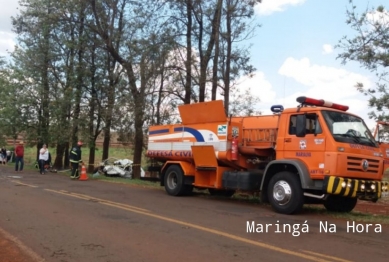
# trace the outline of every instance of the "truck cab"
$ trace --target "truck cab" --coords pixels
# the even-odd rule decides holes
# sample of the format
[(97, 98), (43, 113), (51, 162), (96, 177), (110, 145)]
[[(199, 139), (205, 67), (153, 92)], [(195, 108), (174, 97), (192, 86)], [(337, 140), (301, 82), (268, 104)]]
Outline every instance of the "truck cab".
[[(282, 162), (287, 166), (285, 171), (293, 175), (298, 173), (300, 182), (304, 191), (305, 196), (322, 201), (326, 208), (332, 211), (350, 211), (355, 207), (357, 199), (375, 201), (382, 196), (380, 190), (375, 190), (382, 185), (375, 182), (382, 180), (383, 168), (383, 163), (381, 151), (373, 136), (361, 118), (355, 115), (346, 112), (349, 107), (303, 97), (296, 99), (302, 104), (297, 109), (293, 108), (285, 110), (281, 113), (277, 139), (276, 160), (268, 166), (264, 176), (274, 172), (279, 172), (279, 167)], [(281, 203), (290, 196), (285, 192), (291, 191), (290, 185), (277, 185), (278, 193), (277, 197), (269, 195), (269, 200)], [(261, 189), (269, 191), (269, 187)], [(383, 186), (385, 192), (387, 187)]]
[(380, 148), (362, 119), (357, 116), (337, 110), (332, 110), (329, 108), (305, 107), (297, 111), (292, 109), (286, 110), (280, 119), (280, 122), (289, 124), (284, 125), (280, 123), (280, 128), (278, 133), (277, 150), (277, 159), (290, 159), (297, 158), (304, 162), (308, 169), (312, 179), (323, 179), (325, 175), (340, 175), (346, 178), (357, 178), (378, 180), (382, 179), (383, 166)]

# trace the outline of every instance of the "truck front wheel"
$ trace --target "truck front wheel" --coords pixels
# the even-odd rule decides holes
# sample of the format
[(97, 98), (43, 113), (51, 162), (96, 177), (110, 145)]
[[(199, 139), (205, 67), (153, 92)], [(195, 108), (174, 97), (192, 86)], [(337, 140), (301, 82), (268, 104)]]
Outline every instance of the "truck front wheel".
[(324, 199), (324, 204), (325, 208), (329, 211), (336, 212), (350, 212), (353, 210), (357, 203), (357, 198), (341, 197), (343, 196), (333, 195), (329, 195), (325, 201)]
[(166, 192), (170, 195), (175, 196), (179, 196), (184, 194), (188, 190), (187, 189), (184, 183), (184, 174), (182, 170), (179, 166), (175, 165), (170, 165), (172, 166), (169, 166), (164, 176), (164, 184)]
[(304, 203), (303, 191), (300, 184), (300, 181), (296, 174), (287, 171), (283, 171), (276, 174), (270, 179), (267, 190), (268, 194), (268, 199), (271, 205), (276, 212), (284, 214), (290, 214), (298, 212), (301, 210)]

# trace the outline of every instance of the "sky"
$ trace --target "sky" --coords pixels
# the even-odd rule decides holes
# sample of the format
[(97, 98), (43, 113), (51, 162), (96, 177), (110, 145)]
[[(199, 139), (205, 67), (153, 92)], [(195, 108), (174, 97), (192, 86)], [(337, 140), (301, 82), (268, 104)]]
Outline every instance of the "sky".
[[(261, 4), (257, 5), (255, 9), (255, 22), (262, 24), (253, 38), (246, 40), (247, 45), (251, 44), (251, 61), (256, 70), (253, 78), (243, 77), (239, 81), (239, 87), (243, 89), (250, 87), (252, 94), (259, 98), (255, 108), (265, 114), (270, 113), (270, 106), (281, 103), (285, 108), (294, 107), (298, 104), (295, 98), (302, 96), (328, 100), (335, 103), (349, 105), (349, 111), (362, 117), (370, 128), (374, 128), (374, 120), (368, 119), (368, 112), (372, 110), (368, 105), (368, 98), (356, 90), (355, 83), (362, 82), (366, 88), (375, 86), (376, 79), (374, 75), (360, 67), (358, 63), (352, 61), (343, 66), (340, 60), (335, 58), (343, 51), (334, 47), (343, 36), (353, 37), (355, 33), (346, 23), (346, 11), (350, 6), (348, 0), (263, 0)], [(18, 0), (0, 0), (0, 56), (6, 56), (8, 51), (12, 51), (15, 44), (10, 17), (17, 14)], [(353, 0), (362, 12), (367, 8), (377, 7), (381, 4), (385, 5), (385, 0)]]
[[(276, 104), (282, 104), (285, 108), (297, 106), (296, 97), (303, 96), (321, 99), (350, 106), (348, 111), (362, 117), (370, 128), (374, 128), (374, 120), (368, 118), (368, 113), (374, 109), (368, 107), (368, 98), (355, 89), (356, 82), (362, 82), (365, 87), (374, 87), (377, 79), (374, 74), (362, 68), (359, 63), (353, 62), (342, 65), (341, 60), (336, 57), (344, 51), (334, 46), (345, 36), (352, 37), (356, 34), (346, 22), (346, 12), (350, 7), (348, 0), (264, 0), (256, 8), (256, 19), (261, 25), (256, 34), (255, 38), (250, 39), (251, 46), (252, 61), (257, 70), (254, 77), (242, 79), (240, 85), (246, 88), (250, 87), (252, 91), (260, 100), (258, 107), (263, 113), (270, 113), (270, 106)], [(358, 10), (362, 11), (385, 4), (384, 0), (354, 0)]]

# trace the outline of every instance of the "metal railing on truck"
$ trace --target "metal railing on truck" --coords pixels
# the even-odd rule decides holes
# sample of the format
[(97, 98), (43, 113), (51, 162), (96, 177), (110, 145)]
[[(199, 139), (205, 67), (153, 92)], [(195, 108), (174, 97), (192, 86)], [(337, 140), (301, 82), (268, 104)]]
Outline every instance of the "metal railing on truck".
[(259, 128), (243, 128), (243, 132), (242, 143), (243, 146), (253, 147), (266, 148), (274, 148), (275, 146), (278, 128), (267, 128), (263, 129)]

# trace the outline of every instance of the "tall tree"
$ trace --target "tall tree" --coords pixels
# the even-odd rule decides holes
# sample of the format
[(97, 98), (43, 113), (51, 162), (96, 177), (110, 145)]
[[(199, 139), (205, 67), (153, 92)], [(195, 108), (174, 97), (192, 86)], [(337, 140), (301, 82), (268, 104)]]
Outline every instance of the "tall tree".
[[(35, 141), (46, 142), (52, 138), (57, 147), (57, 154), (54, 164), (58, 169), (68, 164), (68, 153), (69, 143), (74, 143), (80, 138), (84, 138), (85, 144), (90, 146), (90, 161), (94, 162), (94, 156), (96, 133), (100, 132), (101, 113), (98, 113), (101, 107), (96, 98), (98, 89), (104, 85), (95, 82), (97, 71), (100, 75), (102, 71), (95, 69), (103, 64), (96, 65), (94, 58), (98, 57), (100, 62), (103, 57), (99, 51), (101, 46), (100, 38), (95, 40), (88, 30), (87, 25), (90, 21), (91, 11), (86, 8), (87, 2), (75, 0), (63, 1), (41, 0), (24, 0), (20, 2), (25, 7), (13, 21), (15, 31), (18, 35), (20, 47), (12, 54), (16, 65), (12, 66), (14, 72), (19, 72), (19, 83), (28, 83), (25, 88), (25, 92), (30, 91), (32, 95), (23, 97), (36, 99), (30, 107), (35, 106), (34, 110), (30, 110), (30, 115), (34, 114), (28, 126), (23, 131)], [(97, 81), (106, 78), (101, 76)], [(96, 129), (91, 131), (91, 127)]]
[[(169, 87), (176, 85), (172, 89), (179, 100), (182, 100), (183, 104), (188, 104), (192, 101), (194, 93), (192, 84), (194, 79), (192, 67), (194, 62), (193, 57), (194, 52), (193, 47), (194, 30), (193, 19), (194, 6), (195, 0), (166, 0), (170, 4), (169, 8), (170, 20), (175, 32), (176, 32), (174, 40), (175, 42), (174, 46), (175, 51), (171, 53), (171, 56), (165, 60), (166, 65), (165, 76), (170, 74), (174, 75), (169, 83)], [(166, 79), (160, 79), (160, 87), (164, 87), (163, 83), (167, 82)], [(176, 72), (169, 72), (169, 70), (173, 70)], [(160, 89), (163, 92), (168, 90)], [(176, 62), (172, 62), (174, 59)]]
[[(95, 24), (92, 28), (103, 39), (105, 47), (114, 59), (124, 68), (128, 82), (128, 87), (133, 98), (134, 120), (134, 155), (133, 159), (134, 173), (135, 178), (140, 177), (140, 168), (144, 143), (144, 135), (143, 127), (145, 114), (146, 90), (148, 83), (155, 72), (153, 62), (159, 54), (158, 49), (164, 35), (163, 28), (166, 28), (158, 17), (163, 13), (163, 2), (152, 3), (126, 0), (118, 1), (111, 0), (101, 1), (89, 0), (93, 13)], [(119, 45), (115, 45), (119, 33), (121, 33), (121, 40)], [(126, 28), (123, 33), (120, 28)]]
[(233, 0), (226, 0), (225, 7), (223, 14), (224, 18), (224, 24), (221, 35), (222, 36), (221, 43), (223, 47), (219, 66), (220, 70), (221, 78), (223, 82), (223, 91), (225, 112), (228, 114), (230, 105), (230, 90), (232, 86), (232, 82), (242, 75), (250, 75), (255, 69), (250, 63), (250, 56), (248, 49), (238, 44), (239, 43), (250, 38), (259, 26), (255, 21), (251, 21), (254, 14), (254, 9), (255, 5), (261, 3), (261, 0), (249, 0), (245, 1)]
[(50, 142), (49, 124), (50, 118), (50, 101), (51, 79), (52, 75), (51, 70), (52, 61), (55, 60), (51, 47), (52, 39), (52, 33), (56, 23), (53, 14), (56, 10), (55, 2), (50, 0), (43, 1), (26, 0), (19, 2), (25, 7), (17, 17), (13, 21), (14, 29), (18, 34), (18, 40), (25, 49), (21, 49), (13, 54), (19, 55), (19, 59), (23, 58), (19, 64), (24, 63), (23, 67), (25, 70), (25, 78), (30, 80), (33, 84), (30, 88), (35, 86), (35, 96), (37, 99), (35, 104), (37, 107), (36, 116), (38, 121), (35, 126), (35, 132), (28, 134), (30, 135), (35, 134), (34, 140), (37, 142), (37, 157), (38, 151), (42, 144)]
[(27, 120), (24, 116), (23, 112), (24, 104), (24, 100), (19, 96), (23, 94), (23, 83), (13, 79), (18, 79), (19, 72), (10, 69), (11, 65), (7, 63), (5, 59), (0, 59), (0, 98), (0, 112), (1, 120), (0, 131), (2, 135), (0, 139), (3, 145), (6, 144), (5, 137), (12, 138), (14, 141), (14, 146), (19, 134), (20, 134), (25, 130), (26, 126), (25, 124)]
[(383, 5), (376, 8), (368, 8), (359, 14), (357, 6), (350, 0), (350, 7), (347, 11), (347, 18), (346, 22), (355, 32), (356, 36), (344, 36), (336, 47), (344, 50), (338, 57), (344, 64), (350, 61), (356, 61), (364, 68), (376, 74), (378, 80), (376, 86), (371, 88), (365, 88), (362, 82), (355, 85), (364, 94), (370, 96), (368, 105), (376, 110), (369, 113), (370, 117), (379, 120), (389, 121), (389, 90), (388, 90), (389, 76), (389, 13)]
[[(206, 2), (197, 1), (194, 7), (193, 11), (195, 19), (197, 23), (198, 33), (197, 39), (200, 64), (199, 92), (199, 102), (204, 102), (206, 97), (206, 88), (209, 62), (211, 58), (220, 26), (220, 19), (223, 1), (224, 0), (215, 0), (217, 3), (207, 3), (211, 6), (206, 6)], [(207, 30), (210, 26), (211, 30), (209, 34), (207, 34)]]

